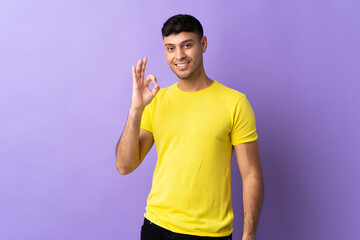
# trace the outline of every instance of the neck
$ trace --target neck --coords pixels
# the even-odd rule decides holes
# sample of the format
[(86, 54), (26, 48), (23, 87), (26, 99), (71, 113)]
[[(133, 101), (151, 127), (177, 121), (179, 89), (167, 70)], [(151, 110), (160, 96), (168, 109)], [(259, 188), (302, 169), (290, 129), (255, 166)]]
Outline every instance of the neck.
[(200, 71), (189, 78), (185, 79), (178, 79), (179, 81), (177, 86), (179, 89), (180, 90), (186, 92), (192, 92), (199, 91), (206, 88), (212, 84), (213, 82), (214, 81), (209, 78), (208, 78), (203, 68)]

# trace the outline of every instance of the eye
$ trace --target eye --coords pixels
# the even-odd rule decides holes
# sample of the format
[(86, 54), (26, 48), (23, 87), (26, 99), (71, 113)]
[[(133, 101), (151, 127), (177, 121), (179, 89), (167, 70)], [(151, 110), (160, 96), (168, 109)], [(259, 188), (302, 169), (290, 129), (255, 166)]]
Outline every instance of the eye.
[(191, 44), (185, 44), (184, 47), (186, 48), (190, 48), (191, 46)]
[(167, 50), (169, 51), (173, 51), (175, 49), (172, 47), (168, 47)]

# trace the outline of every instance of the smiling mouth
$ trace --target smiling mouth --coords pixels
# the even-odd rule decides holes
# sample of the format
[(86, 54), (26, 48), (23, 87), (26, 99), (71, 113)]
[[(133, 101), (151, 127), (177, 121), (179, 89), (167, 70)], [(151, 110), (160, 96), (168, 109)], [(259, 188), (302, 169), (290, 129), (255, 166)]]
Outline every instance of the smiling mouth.
[(186, 65), (190, 63), (188, 62), (184, 62), (186, 63), (179, 63), (175, 64), (176, 66), (181, 67), (185, 66)]

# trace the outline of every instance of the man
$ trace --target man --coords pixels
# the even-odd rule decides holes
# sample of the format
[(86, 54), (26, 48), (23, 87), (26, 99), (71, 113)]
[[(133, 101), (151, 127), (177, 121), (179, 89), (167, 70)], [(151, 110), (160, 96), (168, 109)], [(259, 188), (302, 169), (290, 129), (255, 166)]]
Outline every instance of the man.
[[(231, 239), (233, 215), (231, 200), (231, 188), (230, 179), (232, 154), (234, 149), (242, 177), (243, 187), (244, 221), (243, 240), (254, 240), (261, 208), (263, 192), (262, 176), (258, 148), (254, 114), (251, 107), (244, 94), (229, 88), (207, 77), (203, 64), (203, 55), (207, 47), (207, 39), (203, 34), (202, 26), (197, 19), (189, 15), (175, 15), (164, 23), (162, 30), (166, 58), (171, 70), (178, 76), (178, 82), (167, 88), (160, 89), (154, 75), (150, 74), (145, 78), (146, 58), (138, 60), (137, 66), (132, 66), (133, 80), (132, 102), (127, 122), (116, 149), (116, 167), (121, 174), (129, 174), (139, 166), (155, 142), (158, 156), (157, 164), (154, 172), (152, 188), (148, 198), (144, 223), (141, 232), (141, 240), (155, 239), (159, 240), (164, 239)], [(154, 85), (153, 89), (148, 88), (151, 81)]]

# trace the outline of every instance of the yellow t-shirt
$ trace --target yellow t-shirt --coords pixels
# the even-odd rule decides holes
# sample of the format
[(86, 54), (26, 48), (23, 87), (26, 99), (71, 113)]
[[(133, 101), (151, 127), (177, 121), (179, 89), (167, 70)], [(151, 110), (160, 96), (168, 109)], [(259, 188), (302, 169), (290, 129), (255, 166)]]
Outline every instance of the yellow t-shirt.
[(153, 135), (158, 157), (153, 179), (151, 191), (148, 197), (145, 217), (156, 224), (171, 231), (179, 233), (202, 236), (219, 237), (230, 235), (232, 230), (233, 213), (231, 199), (231, 169), (232, 145), (255, 141), (257, 137), (254, 113), (245, 95), (215, 81), (208, 87), (196, 92), (184, 92), (177, 88), (177, 83), (160, 90), (152, 101), (144, 110), (141, 123), (141, 128), (150, 131)]

